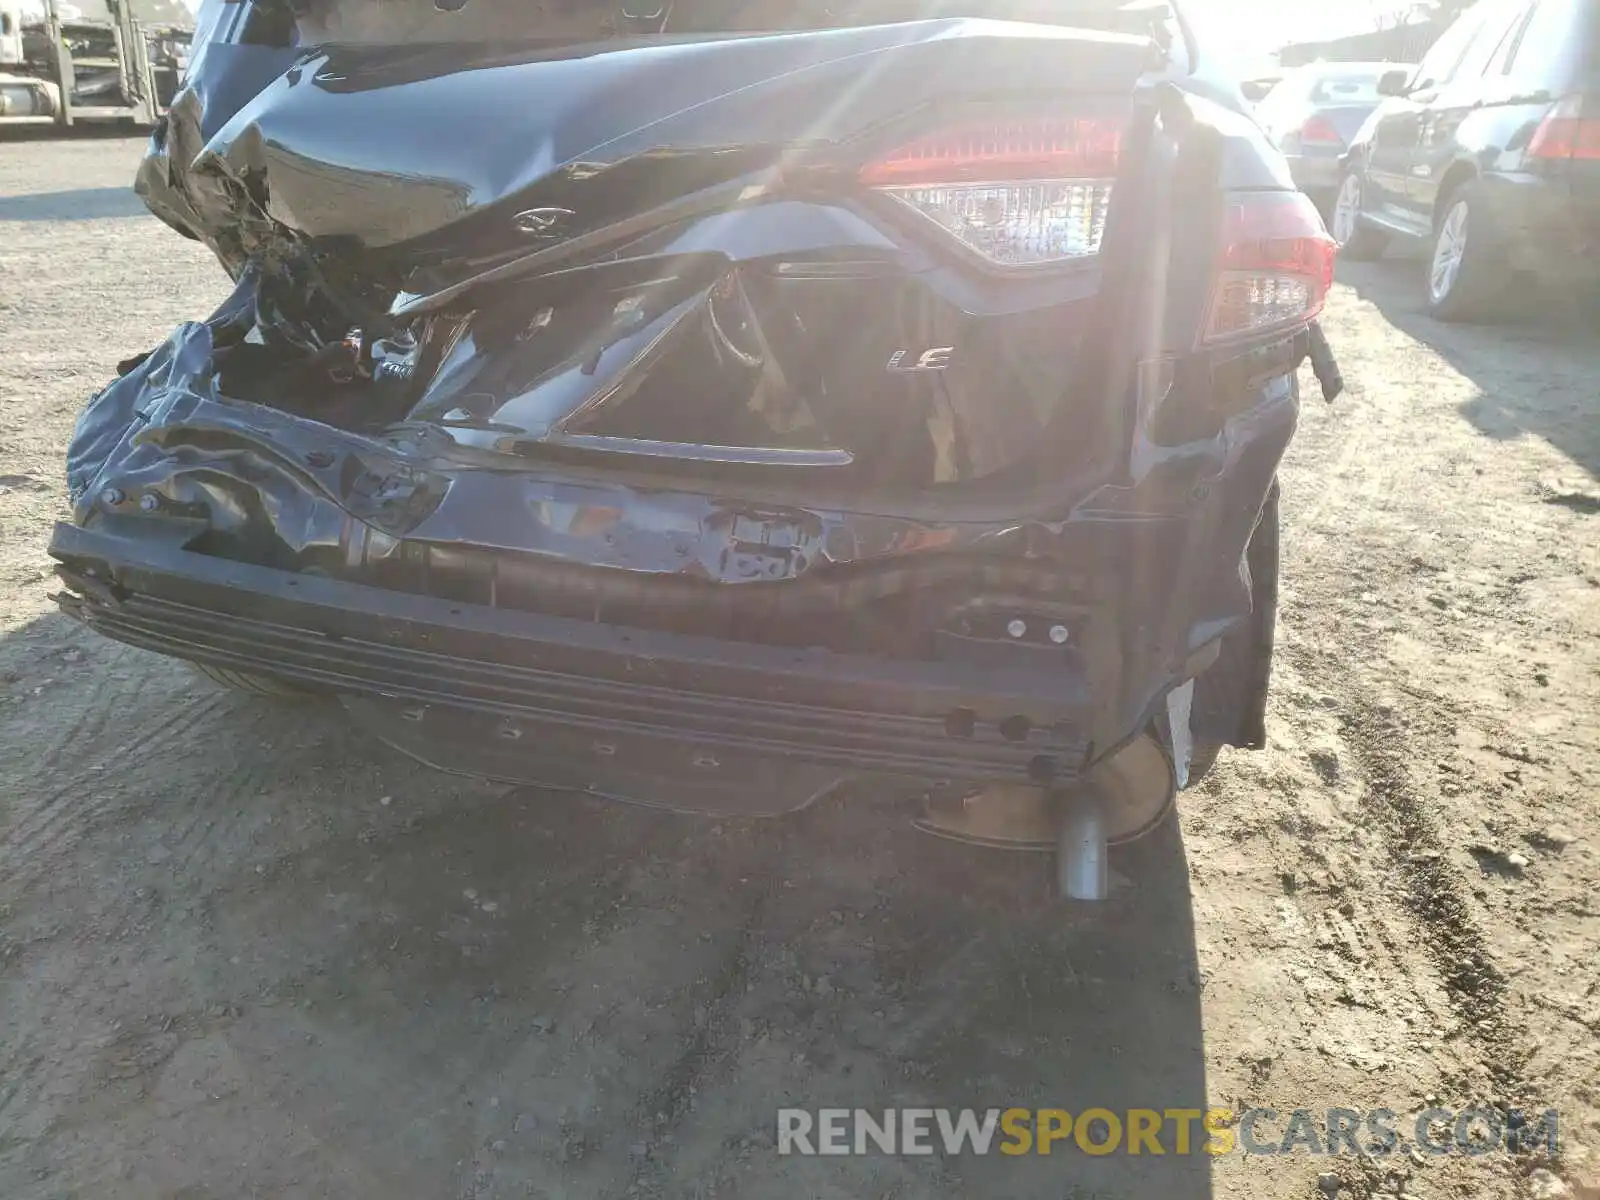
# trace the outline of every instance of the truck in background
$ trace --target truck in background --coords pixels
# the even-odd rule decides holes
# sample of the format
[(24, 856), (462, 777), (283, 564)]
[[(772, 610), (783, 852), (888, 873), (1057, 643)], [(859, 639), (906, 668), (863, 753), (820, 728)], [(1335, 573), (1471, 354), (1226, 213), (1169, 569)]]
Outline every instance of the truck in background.
[(54, 125), (66, 127), (81, 123), (119, 123), (148, 128), (156, 124), (176, 93), (185, 70), (193, 34), (193, 20), (180, 5), (148, 1), (137, 12), (134, 0), (103, 0), (103, 16), (57, 0), (45, 0), (29, 10), (18, 0), (0, 0), (0, 129), (15, 125)]

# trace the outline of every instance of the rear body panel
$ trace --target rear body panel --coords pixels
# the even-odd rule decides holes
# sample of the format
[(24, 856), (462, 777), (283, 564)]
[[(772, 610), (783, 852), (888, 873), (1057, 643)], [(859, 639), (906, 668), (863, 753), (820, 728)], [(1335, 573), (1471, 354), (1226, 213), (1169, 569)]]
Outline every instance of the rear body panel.
[[(1136, 38), (993, 22), (943, 21), (776, 36), (498, 52), (471, 47), (306, 50), (246, 100), (197, 72), (145, 166), (140, 188), (169, 222), (212, 245), (239, 285), (210, 322), (186, 325), (91, 400), (67, 463), (75, 514), (55, 538), (70, 611), (115, 638), (220, 666), (261, 671), (350, 694), (383, 736), (431, 763), (639, 798), (639, 762), (709, 797), (703, 808), (793, 807), (842, 774), (1062, 785), (1147, 729), (1272, 592), (1245, 567), (1246, 552), (1296, 420), (1304, 325), (1199, 351), (1226, 194), (1290, 188), (1285, 166), (1244, 116), (1147, 78), (1155, 47)], [(1044, 106), (1121, 129), (1111, 209), (1099, 254), (1049, 269), (996, 267), (855, 183), (857, 167), (938, 123)], [(1259, 743), (1260, 691), (1217, 713), (1196, 702), (1210, 740)], [(212, 54), (264, 75), (269, 57), (240, 45)], [(561, 752), (529, 767), (531, 743)]]

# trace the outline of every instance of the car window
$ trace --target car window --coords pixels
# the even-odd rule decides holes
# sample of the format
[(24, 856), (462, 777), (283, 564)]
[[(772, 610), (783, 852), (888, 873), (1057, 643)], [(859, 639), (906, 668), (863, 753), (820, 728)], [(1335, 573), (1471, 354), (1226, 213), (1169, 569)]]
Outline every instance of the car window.
[(1356, 104), (1378, 104), (1381, 99), (1377, 89), (1379, 74), (1369, 74), (1330, 76), (1317, 80), (1310, 94), (1310, 102), (1315, 105)]
[(1570, 0), (1541, 0), (1534, 7), (1531, 17), (1507, 66), (1505, 73), (1529, 88), (1547, 88), (1553, 92), (1566, 90), (1571, 85), (1582, 35), (1578, 25), (1587, 17), (1592, 28), (1594, 15), (1592, 3), (1575, 3)]
[(1509, 74), (1527, 32), (1529, 26), (1539, 6), (1535, 3), (1529, 5), (1505, 32), (1489, 61), (1485, 75), (1505, 75)]
[(1528, 0), (1482, 0), (1477, 7), (1482, 16), (1479, 36), (1474, 39), (1457, 64), (1452, 81), (1468, 87), (1487, 73), (1491, 61), (1526, 18)]
[(1444, 32), (1424, 57), (1414, 77), (1411, 91), (1437, 89), (1454, 77), (1458, 65), (1482, 29), (1486, 15), (1481, 5), (1468, 11)]
[(1591, 78), (1600, 74), (1600, 0), (1591, 0), (1586, 12), (1580, 18), (1584, 27), (1583, 35), (1580, 41), (1582, 58), (1581, 63), (1582, 68)]

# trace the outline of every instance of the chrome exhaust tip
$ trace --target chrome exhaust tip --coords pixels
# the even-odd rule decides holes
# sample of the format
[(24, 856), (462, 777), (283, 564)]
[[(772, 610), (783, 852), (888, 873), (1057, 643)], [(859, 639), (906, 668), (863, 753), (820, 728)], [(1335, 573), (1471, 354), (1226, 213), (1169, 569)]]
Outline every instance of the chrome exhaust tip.
[(1109, 892), (1107, 817), (1097, 788), (1091, 786), (1062, 807), (1056, 852), (1057, 887), (1060, 898), (1077, 901), (1100, 901), (1106, 899)]

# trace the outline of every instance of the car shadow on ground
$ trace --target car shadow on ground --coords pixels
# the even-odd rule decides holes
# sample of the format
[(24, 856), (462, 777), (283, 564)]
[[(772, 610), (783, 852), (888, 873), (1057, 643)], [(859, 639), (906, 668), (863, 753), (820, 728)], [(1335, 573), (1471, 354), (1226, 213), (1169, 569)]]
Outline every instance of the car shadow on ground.
[[(1453, 368), (1477, 385), (1480, 394), (1460, 405), (1461, 414), (1487, 437), (1504, 441), (1530, 434), (1545, 439), (1595, 479), (1600, 479), (1600, 387), (1571, 387), (1571, 380), (1600, 378), (1600, 307), (1594, 297), (1542, 291), (1529, 282), (1508, 278), (1505, 321), (1487, 325), (1450, 325), (1426, 315), (1423, 297), (1425, 263), (1410, 257), (1392, 257), (1376, 263), (1340, 263), (1338, 277), (1379, 309), (1391, 325), (1440, 353)], [(1335, 347), (1336, 352), (1351, 354), (1349, 347)]]
[(86, 221), (114, 218), (149, 216), (143, 202), (131, 187), (102, 187), (0, 197), (0, 222)]
[(784, 1157), (775, 1145), (778, 1109), (919, 1107), (1204, 1110), (1207, 1085), (1188, 869), (1175, 827), (1115, 856), (1123, 883), (1103, 906), (1062, 906), (1050, 895), (1048, 859), (971, 849), (919, 835), (883, 789), (854, 786), (788, 818), (753, 822), (696, 819), (433, 773), (372, 742), (325, 699), (289, 704), (222, 692), (174, 662), (107, 642), (52, 614), (0, 642), (0, 772), (0, 895), (0, 944), (14, 947), (0, 1061), (23, 1065), (6, 1104), (32, 1136), (0, 1144), (0, 1193), (23, 1200), (114, 1177), (129, 1194), (278, 1193), (329, 1184), (328, 1195), (855, 1196), (1202, 1200), (1212, 1194), (1209, 1158), (1178, 1154), (1168, 1125), (1161, 1156), (1087, 1155), (1068, 1138), (1047, 1155), (919, 1156)]

